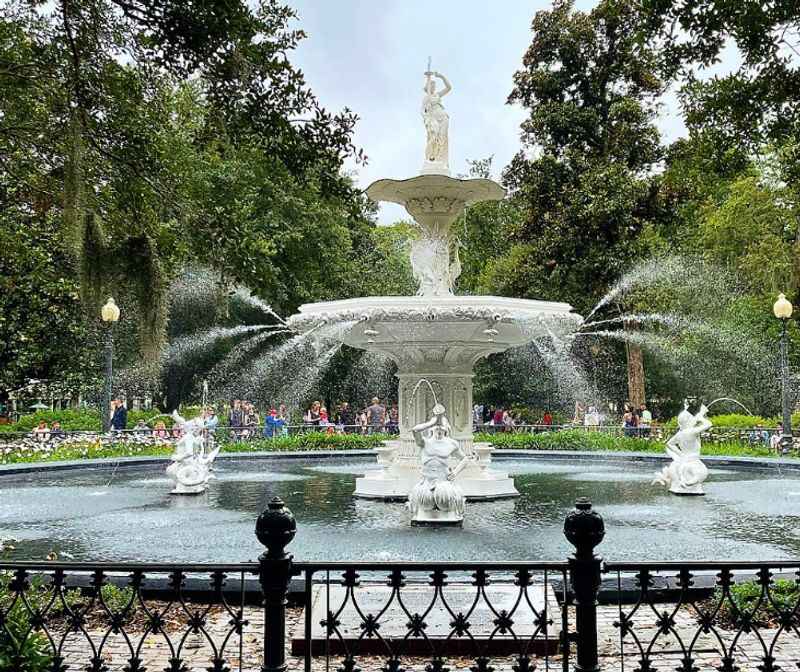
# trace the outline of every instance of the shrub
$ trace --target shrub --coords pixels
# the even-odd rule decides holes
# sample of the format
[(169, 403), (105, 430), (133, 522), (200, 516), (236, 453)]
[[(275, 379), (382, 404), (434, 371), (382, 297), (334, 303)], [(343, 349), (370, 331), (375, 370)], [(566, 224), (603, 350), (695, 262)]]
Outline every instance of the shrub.
[[(0, 572), (0, 612), (5, 613), (4, 627), (0, 629), (0, 670), (20, 670), (20, 672), (43, 672), (49, 668), (52, 660), (49, 642), (45, 635), (31, 630), (30, 613), (23, 600), (15, 599), (15, 593), (11, 588), (14, 577), (11, 572)], [(41, 599), (36, 599), (44, 590), (34, 583), (26, 592), (26, 597), (30, 597), (28, 603), (34, 611), (39, 606), (44, 606)]]
[(475, 440), (488, 442), (497, 448), (502, 448), (532, 450), (580, 450), (611, 451), (652, 452), (664, 452), (663, 444), (645, 439), (617, 435), (600, 431), (594, 432), (577, 429), (534, 433), (513, 433), (479, 434), (475, 436)]
[[(50, 426), (55, 421), (59, 421), (63, 429), (67, 431), (80, 431), (84, 430), (97, 431), (101, 424), (99, 410), (90, 408), (78, 409), (44, 410), (31, 414), (21, 416), (17, 422), (0, 426), (0, 432), (30, 432), (42, 419)], [(157, 408), (145, 411), (128, 411), (127, 427), (132, 429), (140, 419), (145, 419), (152, 427), (153, 421), (156, 417), (165, 422), (166, 427), (171, 427), (172, 423), (171, 417), (162, 413)]]
[[(720, 620), (726, 625), (738, 628), (744, 621), (743, 616), (748, 617), (754, 626), (765, 627), (773, 625), (780, 620), (781, 615), (793, 612), (800, 598), (800, 587), (796, 581), (777, 579), (769, 587), (769, 597), (759, 581), (753, 580), (735, 584), (730, 587), (730, 599), (726, 598), (721, 605), (719, 613)], [(722, 588), (716, 588), (711, 609), (723, 599)], [(793, 628), (800, 624), (800, 615), (794, 613), (792, 617)]]

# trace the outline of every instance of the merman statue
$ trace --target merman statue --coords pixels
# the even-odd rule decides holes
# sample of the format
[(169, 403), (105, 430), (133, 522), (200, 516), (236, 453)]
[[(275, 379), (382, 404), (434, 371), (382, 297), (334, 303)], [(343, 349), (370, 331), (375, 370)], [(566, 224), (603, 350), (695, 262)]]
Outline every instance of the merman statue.
[(181, 430), (183, 436), (176, 442), (175, 451), (171, 457), (172, 463), (166, 468), (166, 473), (173, 481), (175, 485), (170, 494), (198, 494), (206, 491), (211, 473), (211, 466), (219, 451), (219, 447), (205, 455), (202, 434), (204, 422), (200, 417), (190, 421), (186, 420), (174, 411), (172, 417)]
[[(412, 525), (461, 525), (463, 521), (465, 502), (464, 494), (454, 480), (457, 475), (472, 459), (463, 452), (458, 442), (450, 437), (450, 424), (445, 415), (445, 407), (437, 403), (432, 410), (433, 415), (430, 419), (415, 426), (411, 430), (416, 443), (422, 449), (420, 454), (422, 478), (411, 490), (408, 500), (408, 507), (412, 514)], [(450, 459), (454, 454), (462, 458), (452, 470), (449, 465)]]
[(706, 415), (709, 409), (703, 404), (697, 414), (693, 415), (689, 410), (689, 400), (684, 401), (684, 410), (677, 416), (679, 431), (666, 442), (666, 454), (672, 458), (672, 462), (657, 473), (653, 483), (665, 485), (672, 493), (682, 495), (705, 495), (702, 485), (708, 476), (708, 469), (700, 459), (701, 442), (699, 437), (713, 425)]

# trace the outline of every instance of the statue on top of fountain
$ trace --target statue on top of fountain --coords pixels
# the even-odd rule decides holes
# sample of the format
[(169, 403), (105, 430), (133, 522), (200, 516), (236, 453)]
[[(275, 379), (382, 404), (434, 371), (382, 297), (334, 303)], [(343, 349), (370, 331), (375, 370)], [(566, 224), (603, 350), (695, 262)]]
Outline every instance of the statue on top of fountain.
[(701, 444), (700, 436), (713, 425), (707, 417), (708, 408), (702, 404), (697, 414), (693, 415), (689, 410), (689, 400), (684, 401), (684, 410), (677, 416), (679, 431), (667, 441), (666, 451), (673, 461), (657, 473), (653, 483), (665, 485), (672, 493), (682, 495), (705, 495), (702, 485), (708, 476), (708, 469), (700, 459)]
[[(430, 60), (429, 67), (425, 74), (424, 94), (421, 111), (427, 135), (427, 140), (425, 150), (425, 159), (421, 172), (423, 174), (440, 174), (449, 175), (449, 142), (448, 138), (449, 122), (449, 117), (442, 103), (442, 98), (452, 90), (450, 83), (444, 75), (435, 71), (430, 71)], [(442, 81), (443, 87), (437, 90), (434, 76)]]
[(211, 472), (211, 467), (219, 451), (219, 446), (206, 455), (204, 438), (200, 435), (204, 428), (204, 420), (199, 417), (188, 421), (179, 415), (177, 411), (173, 411), (173, 419), (180, 428), (182, 433), (181, 438), (176, 442), (175, 451), (171, 457), (171, 464), (166, 468), (166, 473), (174, 483), (174, 487), (170, 494), (198, 494), (206, 491)]
[[(408, 498), (408, 507), (412, 514), (412, 525), (461, 525), (463, 521), (465, 497), (460, 487), (454, 483), (455, 477), (465, 468), (472, 458), (463, 452), (458, 442), (450, 437), (450, 424), (445, 415), (445, 407), (437, 402), (432, 411), (433, 415), (430, 419), (415, 426), (411, 430), (415, 440), (421, 450), (420, 457), (422, 478), (412, 489)], [(459, 463), (451, 470), (449, 463), (452, 455), (461, 456)]]

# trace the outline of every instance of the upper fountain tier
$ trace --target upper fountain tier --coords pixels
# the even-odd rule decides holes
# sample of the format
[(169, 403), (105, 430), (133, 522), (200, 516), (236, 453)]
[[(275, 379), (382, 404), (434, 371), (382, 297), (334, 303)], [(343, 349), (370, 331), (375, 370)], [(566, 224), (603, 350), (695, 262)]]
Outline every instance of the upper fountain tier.
[(450, 296), (372, 297), (306, 304), (288, 321), (291, 327), (306, 332), (320, 325), (328, 324), (355, 323), (345, 330), (341, 337), (348, 346), (387, 354), (406, 370), (418, 368), (423, 362), (428, 371), (468, 371), (478, 359), (549, 335), (558, 336), (573, 331), (581, 318), (571, 311), (570, 304), (489, 296)]

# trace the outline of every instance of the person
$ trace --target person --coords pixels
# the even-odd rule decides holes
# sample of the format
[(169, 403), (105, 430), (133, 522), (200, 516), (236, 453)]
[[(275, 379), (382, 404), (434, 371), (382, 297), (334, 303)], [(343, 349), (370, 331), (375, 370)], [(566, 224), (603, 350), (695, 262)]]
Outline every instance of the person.
[(122, 401), (119, 397), (114, 400), (114, 408), (111, 420), (111, 429), (115, 431), (122, 431), (126, 429), (127, 423), (127, 409)]
[(636, 434), (638, 426), (638, 419), (636, 415), (630, 407), (626, 406), (623, 418), (624, 435), (632, 438)]
[(155, 424), (153, 431), (153, 436), (158, 439), (167, 439), (169, 435), (166, 429), (164, 421), (159, 420)]
[(263, 432), (263, 436), (270, 439), (282, 436), (284, 427), (286, 423), (284, 418), (280, 416), (274, 406), (270, 411), (265, 420)]
[(515, 422), (512, 414), (508, 411), (504, 411), (502, 418), (503, 432), (512, 432), (515, 426)]
[(207, 407), (204, 411), (204, 428), (208, 433), (213, 434), (215, 431), (219, 423), (219, 419), (216, 415), (215, 411), (213, 407)]
[(387, 415), (386, 428), (388, 434), (395, 435), (399, 433), (399, 410), (397, 404), (393, 403)]
[(652, 414), (644, 403), (640, 406), (639, 419), (639, 432), (641, 436), (646, 438), (650, 436), (652, 424)]
[(483, 424), (483, 420), (484, 410), (483, 405), (478, 404), (474, 404), (472, 412), (473, 431), (478, 431), (479, 426)]
[(134, 432), (135, 434), (144, 436), (149, 434), (150, 430), (145, 420), (143, 419), (139, 419), (134, 427)]
[(503, 419), (504, 415), (504, 410), (499, 407), (495, 409), (494, 414), (492, 419), (492, 423), (495, 432), (500, 431), (504, 431)]
[(278, 418), (282, 420), (283, 424), (281, 428), (281, 433), (284, 437), (289, 435), (289, 420), (290, 420), (287, 408), (285, 404), (280, 404), (278, 411)]
[(778, 423), (777, 427), (770, 437), (770, 449), (774, 451), (779, 454), (781, 453), (781, 441), (783, 433), (783, 427), (782, 423)]
[(367, 422), (371, 433), (382, 432), (385, 422), (386, 408), (380, 404), (378, 397), (373, 397), (370, 405), (367, 409)]
[(59, 421), (55, 420), (51, 425), (50, 434), (50, 439), (62, 439), (66, 437), (65, 431), (63, 430)]
[(353, 412), (348, 402), (345, 401), (340, 404), (338, 415), (338, 424), (343, 427), (345, 432), (349, 432), (353, 431), (353, 426), (355, 421)]
[(304, 416), (304, 423), (312, 427), (317, 427), (320, 423), (320, 411), (321, 405), (319, 401), (314, 401), (306, 412)]
[(586, 413), (584, 417), (584, 425), (588, 431), (595, 431), (600, 424), (599, 414), (595, 406), (589, 406)]
[(37, 426), (32, 431), (33, 439), (42, 442), (46, 442), (49, 438), (49, 429), (45, 420), (40, 420)]
[(358, 415), (358, 422), (357, 422), (361, 434), (367, 434), (368, 430), (368, 419), (366, 410), (362, 410)]
[(757, 424), (754, 428), (750, 433), (749, 438), (749, 442), (753, 445), (758, 444), (769, 445), (769, 434), (764, 429), (761, 424)]
[(243, 422), (245, 429), (245, 434), (248, 438), (256, 435), (258, 426), (260, 425), (260, 418), (256, 409), (252, 402), (247, 402), (243, 407)]
[(549, 431), (552, 427), (553, 423), (553, 418), (549, 410), (545, 410), (542, 420), (542, 425), (546, 426), (545, 427), (545, 431)]
[(244, 415), (241, 402), (239, 399), (234, 399), (228, 415), (228, 425), (230, 429), (232, 438), (234, 441), (238, 441), (241, 437), (242, 432), (240, 431), (244, 424)]

